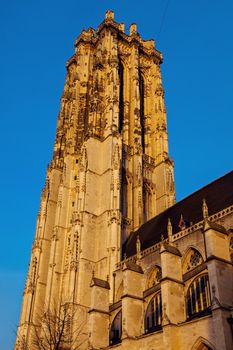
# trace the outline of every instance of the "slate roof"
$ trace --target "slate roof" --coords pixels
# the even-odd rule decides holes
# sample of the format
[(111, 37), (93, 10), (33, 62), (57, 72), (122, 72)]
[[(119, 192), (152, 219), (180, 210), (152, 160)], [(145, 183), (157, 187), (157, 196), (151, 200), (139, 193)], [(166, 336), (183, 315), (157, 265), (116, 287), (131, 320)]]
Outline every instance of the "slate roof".
[(187, 227), (200, 221), (203, 220), (202, 209), (202, 202), (205, 198), (208, 207), (209, 215), (212, 215), (233, 204), (233, 171), (232, 171), (221, 177), (195, 192), (164, 211), (144, 224), (136, 231), (131, 234), (123, 246), (122, 256), (126, 255), (128, 258), (136, 253), (136, 242), (138, 234), (141, 244), (141, 250), (144, 250), (159, 242), (162, 234), (166, 239), (167, 235), (167, 229), (168, 219), (170, 218), (172, 225), (174, 234), (180, 231), (179, 222), (182, 214)]

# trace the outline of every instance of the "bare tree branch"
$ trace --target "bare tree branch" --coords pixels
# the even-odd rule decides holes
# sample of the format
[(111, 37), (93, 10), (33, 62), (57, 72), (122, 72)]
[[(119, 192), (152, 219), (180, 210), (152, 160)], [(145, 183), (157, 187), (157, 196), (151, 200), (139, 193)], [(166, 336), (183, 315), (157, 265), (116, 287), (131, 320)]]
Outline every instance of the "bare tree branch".
[(87, 333), (84, 332), (86, 321), (81, 321), (77, 311), (77, 306), (72, 303), (65, 303), (63, 304), (50, 306), (43, 315), (41, 325), (30, 325), (30, 337), (29, 343), (25, 339), (25, 337), (19, 340), (20, 345), (19, 350), (31, 350), (30, 345), (31, 344), (33, 350), (78, 350), (83, 343), (87, 340)]

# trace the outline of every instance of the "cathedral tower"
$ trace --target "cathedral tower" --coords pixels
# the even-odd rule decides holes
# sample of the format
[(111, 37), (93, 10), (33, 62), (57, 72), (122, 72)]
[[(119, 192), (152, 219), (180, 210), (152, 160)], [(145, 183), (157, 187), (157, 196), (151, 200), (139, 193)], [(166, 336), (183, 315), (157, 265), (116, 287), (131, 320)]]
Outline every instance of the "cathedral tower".
[[(83, 30), (75, 42), (75, 53), (67, 63), (67, 74), (58, 119), (53, 158), (47, 170), (45, 187), (42, 192), (40, 206), (28, 275), (24, 291), (23, 304), (15, 349), (22, 349), (22, 339), (30, 345), (32, 328), (36, 326), (39, 333), (45, 311), (53, 304), (58, 305), (67, 301), (78, 308), (80, 319), (86, 319), (92, 303), (90, 283), (94, 276), (97, 281), (105, 281), (110, 288), (109, 303), (113, 303), (113, 272), (121, 258), (121, 247), (131, 232), (135, 231), (145, 222), (174, 204), (175, 198), (173, 175), (173, 162), (169, 159), (166, 114), (160, 68), (162, 61), (162, 54), (154, 48), (154, 40), (143, 40), (138, 33), (135, 23), (131, 25), (129, 35), (124, 32), (124, 24), (115, 22), (113, 11), (107, 11), (104, 20), (97, 29)], [(87, 343), (84, 339), (83, 346), (87, 348)]]

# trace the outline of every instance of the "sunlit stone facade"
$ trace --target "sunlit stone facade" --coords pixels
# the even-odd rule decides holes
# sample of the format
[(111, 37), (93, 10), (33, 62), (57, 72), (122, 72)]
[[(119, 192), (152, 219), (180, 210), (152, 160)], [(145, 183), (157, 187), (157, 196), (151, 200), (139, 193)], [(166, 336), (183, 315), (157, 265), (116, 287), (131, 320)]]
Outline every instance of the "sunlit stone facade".
[[(45, 186), (43, 190), (28, 274), (24, 292), (22, 309), (16, 342), (15, 350), (30, 349), (96, 349), (114, 347), (124, 350), (151, 349), (198, 349), (232, 350), (232, 306), (233, 288), (231, 255), (233, 250), (233, 177), (231, 173), (195, 193), (186, 199), (176, 204), (173, 174), (173, 163), (168, 156), (168, 140), (163, 89), (160, 68), (162, 57), (153, 40), (143, 40), (138, 33), (135, 23), (131, 25), (129, 35), (124, 32), (124, 24), (115, 22), (113, 12), (107, 11), (105, 18), (96, 30), (91, 28), (82, 31), (75, 43), (75, 53), (67, 63), (67, 73), (58, 121), (53, 158), (47, 170)], [(64, 318), (64, 310), (58, 315), (61, 305), (70, 318), (63, 331), (67, 334), (59, 346), (46, 346), (46, 339), (51, 335), (46, 327), (48, 311), (60, 321)], [(59, 332), (56, 322), (50, 328)], [(219, 187), (219, 198), (216, 193)]]

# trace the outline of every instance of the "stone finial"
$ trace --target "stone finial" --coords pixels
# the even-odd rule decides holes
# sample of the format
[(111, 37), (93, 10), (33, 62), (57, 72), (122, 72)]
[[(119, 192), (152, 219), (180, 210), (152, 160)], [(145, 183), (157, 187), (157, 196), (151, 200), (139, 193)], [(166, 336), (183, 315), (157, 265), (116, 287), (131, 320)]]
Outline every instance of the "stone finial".
[(105, 19), (108, 20), (114, 20), (114, 12), (111, 10), (107, 10), (105, 14)]
[(171, 222), (170, 218), (168, 218), (167, 231), (169, 243), (173, 242), (172, 241), (172, 231), (173, 231)]
[(141, 243), (139, 237), (139, 235), (137, 235), (136, 248), (137, 257), (139, 260), (140, 256), (141, 248)]
[(184, 230), (186, 228), (186, 224), (182, 214), (181, 214), (180, 218), (179, 225), (178, 225), (181, 230)]
[(202, 208), (203, 218), (206, 219), (207, 219), (209, 215), (208, 212), (208, 207), (205, 199), (203, 199)]
[(119, 23), (119, 30), (123, 32), (125, 31), (125, 24), (123, 23)]
[(126, 268), (127, 258), (126, 252), (123, 257), (123, 269)]
[(130, 26), (130, 36), (134, 35), (135, 33), (136, 35), (137, 29), (137, 25), (134, 23), (133, 22)]

